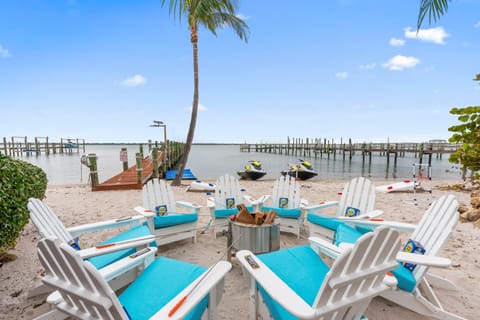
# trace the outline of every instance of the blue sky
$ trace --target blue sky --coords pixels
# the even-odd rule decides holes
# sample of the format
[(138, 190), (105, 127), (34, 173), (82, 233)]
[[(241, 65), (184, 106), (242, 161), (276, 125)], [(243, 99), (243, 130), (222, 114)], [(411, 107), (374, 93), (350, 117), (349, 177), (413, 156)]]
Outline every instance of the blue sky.
[[(244, 44), (230, 29), (220, 30), (216, 37), (203, 28), (199, 34), (200, 108), (194, 142), (286, 142), (288, 136), (299, 138), (351, 138), (355, 141), (420, 141), (449, 138), (448, 127), (457, 123), (456, 117), (448, 113), (451, 108), (480, 104), (480, 84), (471, 80), (480, 70), (480, 0), (454, 0), (448, 12), (438, 23), (425, 23), (417, 36), (416, 27), (419, 1), (304, 0), (300, 1), (240, 0), (238, 13), (250, 27), (249, 42)], [(87, 142), (143, 142), (150, 139), (163, 141), (163, 130), (149, 127), (153, 119), (166, 122), (169, 139), (185, 140), (188, 129), (193, 92), (192, 52), (187, 24), (170, 16), (167, 8), (162, 8), (160, 0), (129, 1), (63, 0), (1, 0), (0, 5), (0, 137), (23, 136), (49, 136), (54, 142), (63, 137), (85, 138)]]

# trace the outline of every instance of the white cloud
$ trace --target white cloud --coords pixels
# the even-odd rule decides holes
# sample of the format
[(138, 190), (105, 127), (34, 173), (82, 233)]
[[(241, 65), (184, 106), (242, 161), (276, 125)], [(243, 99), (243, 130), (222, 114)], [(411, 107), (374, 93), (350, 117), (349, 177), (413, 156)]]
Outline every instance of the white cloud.
[(120, 85), (126, 87), (135, 87), (143, 85), (145, 85), (147, 82), (146, 78), (141, 75), (138, 74), (131, 77), (127, 78), (122, 81), (121, 81)]
[(473, 26), (476, 28), (480, 28), (480, 21), (478, 22)]
[(338, 79), (343, 80), (347, 78), (348, 78), (349, 75), (348, 72), (339, 72), (335, 74), (335, 77)]
[[(198, 112), (204, 112), (208, 110), (203, 104), (199, 103), (198, 106)], [(192, 110), (192, 106), (188, 107), (185, 109), (188, 110), (190, 113)]]
[(9, 51), (5, 48), (2, 47), (2, 45), (0, 45), (0, 58), (7, 58), (11, 57), (11, 55)]
[(375, 68), (376, 67), (376, 63), (371, 63), (362, 65), (359, 66), (361, 70), (370, 70)]
[(249, 20), (250, 18), (250, 17), (245, 15), (241, 13), (240, 13), (236, 15), (236, 17), (244, 21)]
[(446, 44), (445, 39), (451, 35), (446, 33), (443, 27), (439, 27), (427, 29), (420, 29), (418, 32), (409, 27), (405, 29), (405, 34), (404, 34), (406, 38), (417, 39), (422, 41), (431, 42), (438, 44), (442, 44), (442, 45)]
[(404, 46), (404, 45), (406, 42), (406, 40), (402, 39), (395, 38), (391, 38), (389, 42), (391, 44), (389, 45), (396, 46)]
[(411, 68), (417, 65), (421, 61), (417, 58), (412, 56), (409, 56), (397, 55), (393, 57), (390, 60), (383, 64), (383, 67), (393, 71), (399, 71), (403, 70), (407, 68)]

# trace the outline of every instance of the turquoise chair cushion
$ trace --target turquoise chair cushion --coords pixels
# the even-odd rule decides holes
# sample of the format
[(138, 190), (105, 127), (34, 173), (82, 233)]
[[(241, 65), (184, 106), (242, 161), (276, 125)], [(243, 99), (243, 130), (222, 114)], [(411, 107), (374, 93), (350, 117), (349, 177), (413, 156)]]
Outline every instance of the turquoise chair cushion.
[[(399, 262), (399, 267), (391, 271), (397, 280), (398, 284), (396, 285), (403, 290), (410, 292), (412, 292), (416, 285), (416, 281), (411, 271), (406, 268)], [(340, 225), (337, 229), (335, 236), (335, 244), (338, 245), (341, 243), (355, 243), (357, 239), (363, 235), (359, 230), (347, 225)], [(363, 229), (368, 229), (367, 227)]]
[(355, 226), (356, 230), (358, 231), (362, 234), (364, 234), (368, 232), (372, 232), (373, 230), (373, 229), (369, 227), (359, 226)]
[(361, 232), (354, 228), (350, 226), (345, 224), (342, 224), (337, 227), (335, 234), (335, 243), (337, 246), (341, 243), (348, 243), (353, 244), (363, 235)]
[(401, 289), (408, 292), (412, 292), (415, 289), (416, 285), (416, 280), (410, 270), (406, 268), (399, 261), (399, 267), (391, 271), (393, 275), (394, 275), (398, 282), (397, 286)]
[[(231, 208), (227, 209), (217, 209), (213, 212), (215, 212), (215, 217), (218, 218), (227, 218), (238, 213), (238, 209), (236, 208)], [(253, 206), (246, 206), (246, 207), (249, 212), (253, 212), (254, 210)]]
[(301, 213), (301, 209), (299, 208), (294, 208), (294, 209), (274, 207), (262, 206), (261, 211), (266, 211), (268, 212), (272, 210), (276, 212), (277, 216), (283, 218), (288, 218), (297, 219), (300, 217)]
[[(265, 264), (281, 279), (307, 303), (312, 306), (318, 292), (325, 276), (330, 269), (309, 246), (299, 246), (291, 248), (260, 255), (257, 257)], [(274, 319), (297, 319), (271, 298), (263, 288), (259, 287), (260, 292), (265, 300), (267, 306), (272, 314)]]
[(312, 212), (308, 212), (310, 213), (307, 213), (307, 221), (314, 224), (319, 225), (325, 228), (332, 230), (336, 230), (339, 225), (343, 224), (343, 222), (339, 220), (329, 216), (327, 216)]
[[(133, 239), (139, 237), (148, 236), (152, 235), (147, 225), (143, 223), (143, 225), (131, 228), (109, 239), (98, 244), (98, 245), (102, 245), (127, 240)], [(90, 262), (98, 269), (100, 269), (118, 260), (128, 256), (136, 251), (135, 247), (130, 249), (128, 249), (107, 254), (90, 258), (87, 260)], [(158, 246), (154, 240), (149, 246)]]
[(154, 219), (154, 225), (155, 229), (159, 229), (173, 226), (187, 223), (194, 222), (198, 220), (198, 214), (196, 213), (182, 214), (168, 213), (168, 215), (164, 216), (155, 216)]
[[(207, 268), (176, 260), (163, 257), (159, 257), (130, 285), (118, 297), (120, 302), (127, 311), (131, 319), (149, 319), (153, 315), (203, 273)], [(200, 319), (208, 304), (208, 295), (184, 318), (185, 319)]]

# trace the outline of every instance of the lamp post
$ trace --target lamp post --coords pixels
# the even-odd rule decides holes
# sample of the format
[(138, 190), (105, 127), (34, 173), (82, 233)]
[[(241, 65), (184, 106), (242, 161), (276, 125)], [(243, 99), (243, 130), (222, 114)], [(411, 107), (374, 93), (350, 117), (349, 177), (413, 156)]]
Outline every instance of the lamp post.
[(166, 125), (163, 121), (159, 121), (153, 120), (153, 124), (150, 125), (150, 127), (163, 127), (164, 131), (164, 141), (162, 155), (162, 161), (164, 164), (164, 174), (166, 174), (166, 169), (167, 163), (166, 165), (167, 149), (167, 136)]

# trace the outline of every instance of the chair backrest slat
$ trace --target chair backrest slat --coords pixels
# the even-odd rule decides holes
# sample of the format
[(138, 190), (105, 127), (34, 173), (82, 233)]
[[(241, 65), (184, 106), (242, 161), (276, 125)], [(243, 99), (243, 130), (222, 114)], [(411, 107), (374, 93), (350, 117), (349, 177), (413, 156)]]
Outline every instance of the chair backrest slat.
[(382, 282), (387, 271), (394, 269), (397, 265), (396, 258), (396, 254), (400, 248), (401, 244), (398, 231), (384, 227), (379, 227), (373, 232), (365, 234), (355, 244), (353, 248), (349, 248), (336, 259), (324, 280), (313, 305), (314, 308), (325, 309), (327, 315), (330, 308), (336, 316), (334, 317), (340, 319), (353, 318), (360, 318), (366, 307), (373, 297), (388, 289), (388, 287)]
[(50, 236), (54, 236), (59, 239), (67, 243), (72, 239), (71, 235), (57, 216), (48, 206), (39, 199), (34, 198), (30, 198), (27, 205), (30, 215), (32, 222), (35, 226), (42, 237)]
[(216, 209), (226, 209), (226, 200), (232, 198), (234, 199), (234, 207), (239, 204), (243, 204), (243, 197), (241, 193), (241, 189), (240, 184), (237, 178), (228, 174), (221, 176), (217, 179), (215, 186), (215, 203)]
[(337, 216), (343, 216), (347, 207), (353, 207), (360, 210), (361, 213), (365, 213), (374, 210), (376, 198), (375, 188), (369, 179), (362, 177), (358, 177), (353, 179), (344, 186), (337, 210)]
[(142, 191), (143, 201), (143, 207), (147, 209), (154, 210), (156, 206), (162, 205), (166, 205), (169, 212), (173, 213), (177, 212), (176, 204), (173, 192), (169, 184), (166, 183), (165, 180), (152, 179), (145, 184)]
[(38, 251), (39, 259), (46, 271), (43, 281), (57, 290), (62, 297), (63, 301), (57, 304), (56, 308), (76, 318), (87, 319), (128, 319), (115, 294), (96, 268), (87, 261), (83, 261), (75, 250), (53, 237), (48, 237), (41, 240), (38, 245)]
[[(444, 195), (432, 203), (425, 213), (412, 234), (411, 239), (420, 243), (425, 248), (425, 255), (429, 255), (436, 256), (445, 243), (452, 235), (459, 220), (458, 211), (459, 203), (454, 195)], [(413, 271), (413, 275), (417, 281), (422, 279), (427, 269), (425, 266), (418, 265)]]
[(288, 198), (288, 208), (293, 209), (299, 208), (301, 199), (300, 188), (298, 181), (295, 180), (295, 178), (288, 175), (286, 175), (279, 178), (275, 181), (271, 197), (271, 205), (278, 208), (279, 204), (280, 198)]

